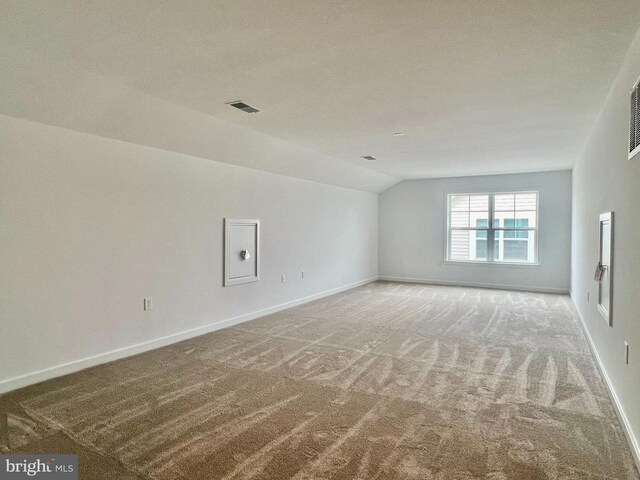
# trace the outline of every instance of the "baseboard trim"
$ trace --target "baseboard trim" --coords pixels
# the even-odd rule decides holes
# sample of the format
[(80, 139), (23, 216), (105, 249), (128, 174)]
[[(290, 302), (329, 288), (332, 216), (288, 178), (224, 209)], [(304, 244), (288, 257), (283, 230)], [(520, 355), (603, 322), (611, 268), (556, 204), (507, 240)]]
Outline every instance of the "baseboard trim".
[(622, 426), (633, 456), (637, 468), (640, 472), (640, 444), (634, 433), (626, 415), (622, 404), (616, 392), (598, 353), (594, 342), (588, 329), (584, 318), (579, 308), (572, 291), (570, 294), (575, 309), (588, 342), (591, 352), (596, 360), (596, 364), (601, 374), (605, 381), (606, 386), (617, 416)]
[(379, 277), (373, 277), (345, 285), (270, 307), (234, 317), (148, 341), (99, 354), (23, 375), (0, 381), (0, 394), (2, 394), (47, 380), (59, 377), (98, 365), (121, 359), (165, 346), (248, 321), (283, 310), (332, 295), (376, 281)]
[(479, 288), (524, 291), (540, 293), (569, 294), (569, 289), (555, 288), (545, 288), (529, 286), (505, 285), (501, 284), (479, 283), (459, 281), (446, 281), (429, 279), (404, 277), (384, 276), (379, 276), (379, 280), (412, 283), (428, 284), (450, 286), (457, 286)]

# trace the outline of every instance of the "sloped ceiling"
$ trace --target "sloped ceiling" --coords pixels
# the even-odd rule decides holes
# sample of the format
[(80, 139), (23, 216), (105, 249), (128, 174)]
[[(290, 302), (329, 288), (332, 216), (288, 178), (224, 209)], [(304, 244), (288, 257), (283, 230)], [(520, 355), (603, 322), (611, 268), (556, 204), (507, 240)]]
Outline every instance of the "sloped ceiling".
[[(512, 0), (370, 1), (179, 1), (82, 1), (54, 2), (3, 1), (0, 7), (0, 113), (211, 159), (362, 190), (381, 191), (401, 179), (549, 170), (571, 168), (584, 144), (627, 49), (640, 24), (640, 0), (575, 0), (516, 2)], [(248, 115), (225, 104), (240, 99), (261, 110)], [(378, 157), (374, 163), (362, 159), (363, 154)]]

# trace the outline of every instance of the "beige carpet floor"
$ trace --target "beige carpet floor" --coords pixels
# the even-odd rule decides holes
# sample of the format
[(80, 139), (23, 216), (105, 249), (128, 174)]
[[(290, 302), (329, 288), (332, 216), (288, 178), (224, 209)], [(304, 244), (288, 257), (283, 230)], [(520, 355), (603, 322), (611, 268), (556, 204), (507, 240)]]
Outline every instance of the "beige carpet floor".
[(82, 479), (475, 479), (639, 479), (630, 451), (568, 296), (378, 282), (214, 333), (16, 391), (0, 398), (0, 452), (39, 453), (79, 453)]

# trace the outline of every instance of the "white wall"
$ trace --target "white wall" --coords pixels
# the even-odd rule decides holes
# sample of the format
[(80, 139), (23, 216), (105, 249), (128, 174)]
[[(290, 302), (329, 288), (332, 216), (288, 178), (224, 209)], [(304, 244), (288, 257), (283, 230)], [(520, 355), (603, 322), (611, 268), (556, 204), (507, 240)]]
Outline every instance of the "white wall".
[[(380, 194), (379, 201), (379, 265), (381, 278), (405, 279), (467, 285), (477, 285), (564, 292), (568, 291), (570, 280), (571, 171), (451, 178), (405, 181)], [(479, 193), (539, 190), (539, 266), (528, 266), (461, 264), (445, 263), (446, 226), (446, 196), (450, 193)]]
[[(47, 372), (39, 371), (136, 345), (236, 317), (377, 277), (378, 195), (310, 182), (0, 115), (0, 392), (101, 361), (159, 345), (155, 343)], [(261, 282), (223, 288), (223, 218), (261, 218)], [(144, 296), (153, 296), (153, 311), (141, 311)], [(280, 275), (286, 273), (287, 281), (281, 284)]]
[[(640, 75), (640, 33), (633, 42), (585, 148), (582, 158), (576, 164), (573, 177), (573, 258), (572, 293), (603, 367), (620, 404), (628, 428), (632, 433), (636, 456), (640, 455), (638, 440), (640, 436), (640, 308), (640, 155), (629, 161), (627, 152), (629, 125), (629, 92)], [(598, 222), (600, 213), (615, 211), (614, 239), (613, 294), (613, 326), (609, 327), (597, 311), (597, 285), (592, 279), (598, 257)], [(630, 343), (630, 364), (625, 366), (624, 340)], [(587, 292), (591, 292), (591, 301), (587, 303)]]

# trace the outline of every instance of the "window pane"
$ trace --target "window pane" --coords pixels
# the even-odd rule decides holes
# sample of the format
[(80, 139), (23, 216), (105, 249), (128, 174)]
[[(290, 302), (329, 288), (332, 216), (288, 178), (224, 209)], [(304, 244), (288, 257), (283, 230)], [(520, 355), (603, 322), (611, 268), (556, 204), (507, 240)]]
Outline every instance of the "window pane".
[[(476, 242), (476, 259), (478, 260), (483, 259), (483, 260), (487, 258), (487, 249), (488, 247), (486, 238), (484, 239), (477, 239)], [(484, 232), (485, 234), (486, 236), (486, 232)]]
[(504, 261), (528, 261), (528, 242), (525, 240), (504, 240)]
[(479, 212), (488, 212), (489, 208), (489, 195), (471, 195), (470, 198), (470, 211)]
[(509, 224), (513, 229), (515, 220), (515, 212), (511, 211), (512, 212), (494, 212), (494, 228), (498, 228), (507, 227)]
[(449, 250), (449, 260), (483, 261), (487, 260), (487, 230), (452, 230), (451, 234)]
[(494, 208), (496, 212), (511, 212), (515, 211), (515, 194), (499, 194), (495, 196), (495, 203), (494, 201), (495, 208)]
[(517, 227), (537, 227), (537, 212), (538, 194), (534, 191), (529, 193), (519, 193), (515, 194), (515, 217), (522, 222), (527, 222), (527, 224), (518, 224)]
[(449, 251), (451, 260), (469, 260), (470, 249), (469, 240), (469, 231), (452, 230), (451, 232), (450, 247)]
[(469, 196), (465, 195), (454, 195), (450, 197), (450, 211), (462, 211), (466, 212), (469, 211)]
[(522, 262), (533, 263), (535, 260), (535, 231), (529, 230), (521, 230), (513, 229), (513, 230), (494, 231), (494, 261), (499, 262)]
[(453, 195), (449, 197), (450, 219), (450, 225), (452, 228), (475, 227), (478, 220), (486, 220), (488, 223), (489, 213), (489, 195)]
[(515, 194), (515, 210), (520, 212), (521, 211), (537, 211), (537, 193), (532, 192), (530, 193), (519, 193)]
[[(479, 228), (488, 228), (488, 219), (478, 219), (476, 220), (476, 224), (475, 226)], [(478, 230), (476, 233), (476, 238), (485, 239), (487, 238), (487, 230)]]
[(488, 211), (483, 211), (481, 212), (470, 212), (469, 226), (473, 228), (474, 227), (478, 227), (481, 223), (483, 228), (488, 228)]
[(462, 212), (458, 211), (451, 211), (451, 227), (469, 227), (469, 211)]
[(516, 227), (526, 227), (533, 228), (537, 227), (537, 212), (533, 211), (531, 212), (515, 212), (519, 220), (520, 218), (520, 224), (516, 223)]
[(533, 228), (537, 227), (537, 210), (538, 196), (537, 192), (527, 192), (523, 193), (497, 194), (494, 200), (494, 217), (499, 226), (510, 228), (518, 227), (522, 228), (526, 226)]

